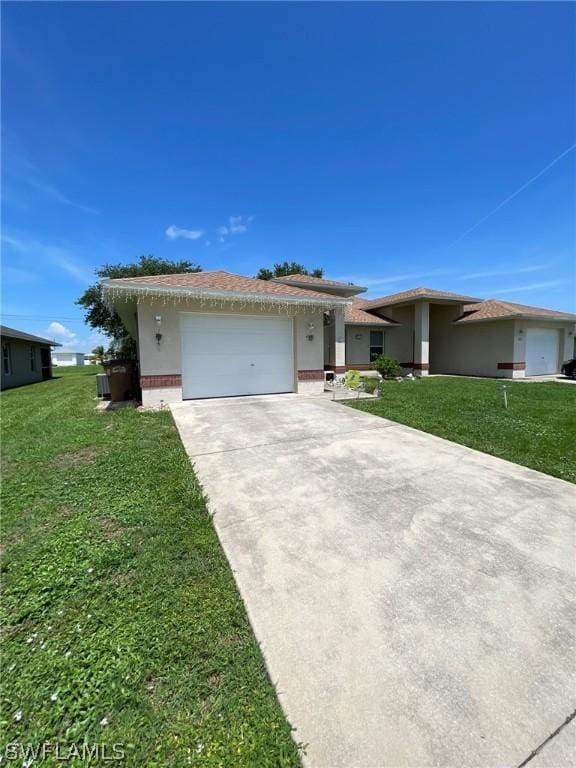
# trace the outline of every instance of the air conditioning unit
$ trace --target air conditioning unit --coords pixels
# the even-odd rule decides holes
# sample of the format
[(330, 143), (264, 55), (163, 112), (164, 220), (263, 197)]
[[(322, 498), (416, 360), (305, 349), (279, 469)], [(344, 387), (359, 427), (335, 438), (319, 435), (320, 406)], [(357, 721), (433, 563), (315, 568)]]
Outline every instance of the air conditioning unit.
[(97, 396), (101, 399), (110, 399), (110, 392), (107, 375), (105, 374), (96, 374)]

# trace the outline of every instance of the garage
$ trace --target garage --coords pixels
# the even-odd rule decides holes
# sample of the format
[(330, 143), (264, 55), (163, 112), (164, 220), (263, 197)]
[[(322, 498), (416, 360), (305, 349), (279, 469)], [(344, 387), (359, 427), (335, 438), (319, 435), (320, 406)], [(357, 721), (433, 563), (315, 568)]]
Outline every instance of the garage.
[(186, 399), (281, 393), (294, 391), (293, 321), (291, 317), (231, 314), (195, 313), (181, 313), (182, 397)]
[(551, 374), (557, 373), (559, 369), (559, 331), (555, 329), (539, 328), (531, 328), (527, 330), (526, 339), (526, 352), (525, 356), (526, 372), (526, 376), (533, 376)]

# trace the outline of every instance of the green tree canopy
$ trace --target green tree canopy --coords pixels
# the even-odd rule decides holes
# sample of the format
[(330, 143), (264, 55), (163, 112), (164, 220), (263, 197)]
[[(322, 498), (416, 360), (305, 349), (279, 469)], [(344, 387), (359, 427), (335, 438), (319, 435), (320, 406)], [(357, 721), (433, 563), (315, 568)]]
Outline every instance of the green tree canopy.
[(285, 261), (286, 262), (274, 264), (273, 269), (261, 268), (256, 275), (256, 279), (268, 280), (279, 277), (285, 277), (289, 275), (296, 274), (308, 275), (314, 277), (322, 278), (324, 273), (323, 268), (317, 268), (310, 270), (298, 263)]
[(92, 354), (96, 356), (98, 362), (102, 363), (103, 359), (105, 355), (105, 350), (104, 346), (100, 345), (98, 345), (92, 350)]
[(109, 337), (111, 341), (110, 348), (114, 354), (135, 355), (135, 345), (126, 330), (120, 318), (116, 313), (109, 310), (102, 298), (102, 281), (106, 279), (113, 279), (144, 276), (200, 272), (201, 267), (186, 260), (180, 261), (172, 261), (150, 255), (143, 255), (137, 262), (129, 264), (107, 264), (96, 270), (97, 282), (91, 286), (77, 299), (76, 303), (85, 309), (85, 323)]

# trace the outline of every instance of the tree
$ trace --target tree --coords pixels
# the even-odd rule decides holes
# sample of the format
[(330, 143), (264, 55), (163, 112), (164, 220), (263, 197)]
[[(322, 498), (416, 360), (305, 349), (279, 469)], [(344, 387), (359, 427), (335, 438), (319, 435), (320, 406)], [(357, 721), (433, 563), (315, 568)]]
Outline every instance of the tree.
[(92, 350), (92, 354), (97, 358), (98, 363), (102, 364), (105, 355), (105, 351), (104, 346), (100, 345), (99, 345)]
[(274, 264), (273, 269), (261, 268), (256, 275), (256, 279), (269, 280), (273, 278), (285, 277), (294, 274), (301, 274), (319, 278), (323, 278), (324, 270), (321, 268), (316, 268), (309, 271), (306, 267), (295, 262), (286, 262)]
[(106, 279), (113, 279), (144, 276), (200, 272), (201, 267), (186, 260), (180, 261), (172, 261), (151, 255), (140, 256), (137, 262), (129, 264), (107, 264), (95, 271), (99, 281), (91, 286), (77, 299), (76, 303), (85, 309), (85, 322), (92, 327), (110, 338), (111, 342), (109, 350), (112, 354), (135, 357), (136, 349), (134, 340), (130, 337), (117, 313), (111, 312), (102, 297), (102, 281)]

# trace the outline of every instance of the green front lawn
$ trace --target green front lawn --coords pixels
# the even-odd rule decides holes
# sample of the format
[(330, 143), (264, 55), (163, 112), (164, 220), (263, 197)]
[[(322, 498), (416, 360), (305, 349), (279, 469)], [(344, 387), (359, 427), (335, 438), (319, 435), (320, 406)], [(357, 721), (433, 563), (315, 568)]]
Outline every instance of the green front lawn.
[[(576, 385), (556, 383), (526, 383), (453, 377), (432, 377), (413, 381), (384, 381), (382, 397), (377, 400), (346, 401), (346, 405), (401, 423), (569, 481), (576, 482)], [(504, 410), (502, 388), (505, 383), (509, 408)]]
[[(2, 741), (24, 743), (97, 744), (121, 744), (127, 756), (120, 765), (141, 766), (298, 766), (300, 758), (278, 703), (227, 562), (218, 541), (202, 495), (169, 412), (95, 412), (95, 368), (57, 370), (57, 379), (3, 393), (2, 543), (3, 547)], [(43, 764), (62, 765), (54, 756)]]

